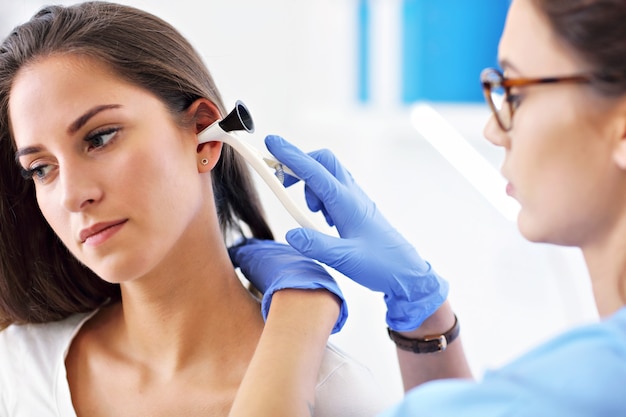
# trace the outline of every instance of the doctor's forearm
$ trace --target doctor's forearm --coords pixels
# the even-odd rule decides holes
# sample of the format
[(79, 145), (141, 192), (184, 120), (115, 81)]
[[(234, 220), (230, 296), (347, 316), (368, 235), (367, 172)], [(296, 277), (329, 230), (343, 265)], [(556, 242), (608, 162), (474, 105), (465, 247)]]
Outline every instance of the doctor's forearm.
[[(454, 341), (449, 344), (444, 351), (432, 353), (415, 353), (397, 348), (397, 353), (405, 391), (431, 380), (449, 378), (473, 378), (459, 336)], [(417, 329), (411, 332), (400, 333), (405, 337), (412, 339), (422, 339), (428, 336), (443, 334), (454, 325), (454, 314), (447, 300), (442, 306)]]

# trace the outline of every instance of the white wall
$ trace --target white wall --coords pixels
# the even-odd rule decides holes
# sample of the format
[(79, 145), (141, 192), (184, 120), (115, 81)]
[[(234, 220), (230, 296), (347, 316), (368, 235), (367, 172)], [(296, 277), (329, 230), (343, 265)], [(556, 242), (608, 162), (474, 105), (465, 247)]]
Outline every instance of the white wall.
[[(279, 133), (306, 150), (331, 147), (388, 217), (451, 284), (451, 300), (460, 319), (463, 339), (473, 369), (478, 376), (487, 368), (500, 365), (561, 330), (596, 318), (587, 275), (578, 251), (528, 243), (519, 234), (514, 223), (506, 219), (410, 125), (410, 109), (397, 104), (397, 69), (392, 62), (395, 52), (394, 14), (397, 10), (397, 0), (372, 0), (375, 9), (374, 76), (374, 102), (366, 106), (355, 103), (355, 0), (294, 1), (290, 0), (213, 0), (201, 2), (194, 0), (127, 0), (122, 2), (143, 8), (168, 20), (183, 32), (202, 53), (220, 88), (228, 105), (241, 98), (250, 108), (258, 130), (249, 140), (259, 148), (266, 133)], [(350, 316), (344, 330), (331, 340), (370, 366), (382, 382), (383, 391), (395, 400), (403, 395), (392, 344), (386, 337), (382, 296), (367, 291), (337, 274), (349, 303)], [(484, 105), (439, 104), (435, 108), (496, 168), (503, 154), (481, 138), (481, 130), (488, 113)], [(2, 35), (8, 33), (8, 27), (27, 19), (45, 1), (33, 0), (0, 0)], [(280, 238), (288, 228), (297, 227), (262, 182), (258, 183), (272, 224)]]

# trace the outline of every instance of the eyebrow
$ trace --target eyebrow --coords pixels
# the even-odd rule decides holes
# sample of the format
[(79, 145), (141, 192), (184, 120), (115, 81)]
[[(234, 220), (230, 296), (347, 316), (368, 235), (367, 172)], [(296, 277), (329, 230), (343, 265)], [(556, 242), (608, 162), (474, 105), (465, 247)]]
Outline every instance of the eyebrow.
[(67, 130), (68, 134), (74, 134), (83, 126), (93, 117), (97, 114), (105, 110), (118, 108), (122, 106), (118, 104), (109, 104), (105, 105), (99, 105), (92, 108), (86, 112), (78, 118), (71, 124)]
[[(104, 105), (99, 105), (92, 108), (79, 117), (68, 127), (67, 131), (70, 135), (75, 133), (82, 127), (93, 117), (99, 113), (106, 110), (112, 109), (116, 109), (122, 107), (120, 104), (108, 104)], [(15, 157), (16, 161), (21, 157), (27, 155), (35, 153), (40, 152), (43, 148), (39, 146), (31, 146), (20, 149), (15, 153)]]
[(32, 146), (30, 147), (22, 148), (18, 150), (15, 154), (15, 158), (16, 162), (18, 162), (20, 157), (23, 156), (31, 154), (41, 152), (42, 148), (38, 146)]

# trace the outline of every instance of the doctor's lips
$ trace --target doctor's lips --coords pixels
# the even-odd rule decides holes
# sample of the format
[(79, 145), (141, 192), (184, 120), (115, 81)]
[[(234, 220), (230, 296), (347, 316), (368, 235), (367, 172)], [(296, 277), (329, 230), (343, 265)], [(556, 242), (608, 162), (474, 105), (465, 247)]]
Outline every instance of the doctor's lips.
[(514, 197), (515, 191), (515, 189), (513, 185), (509, 182), (506, 186), (506, 194), (511, 197)]
[(99, 243), (105, 240), (119, 229), (119, 227), (126, 223), (127, 219), (109, 222), (97, 223), (87, 228), (81, 230), (79, 235), (79, 239), (82, 244), (89, 240), (93, 240), (97, 239), (97, 242), (93, 243)]

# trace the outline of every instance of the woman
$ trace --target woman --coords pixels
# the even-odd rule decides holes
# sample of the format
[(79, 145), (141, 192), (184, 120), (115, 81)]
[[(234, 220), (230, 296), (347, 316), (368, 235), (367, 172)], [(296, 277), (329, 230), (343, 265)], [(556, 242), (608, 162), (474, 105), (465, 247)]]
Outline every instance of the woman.
[[(489, 68), (481, 74), (484, 91), (494, 114), (485, 127), (486, 138), (506, 151), (502, 171), (508, 182), (506, 192), (520, 202), (519, 230), (530, 241), (581, 247), (588, 268), (601, 321), (560, 336), (498, 370), (488, 372), (480, 382), (472, 382), (458, 337), (458, 323), (445, 297), (445, 284), (380, 214), (342, 166), (327, 152), (314, 152), (311, 158), (277, 137), (266, 138), (269, 150), (307, 183), (307, 200), (311, 209), (320, 210), (337, 226), (341, 238), (330, 238), (302, 228), (288, 233), (288, 243), (306, 255), (322, 261), (372, 290), (384, 292), (388, 308), (387, 321), (392, 339), (396, 342), (407, 395), (401, 403), (382, 416), (626, 416), (626, 399), (621, 385), (626, 378), (626, 176), (626, 25), (626, 3), (620, 0), (513, 0), (499, 47), (499, 58), (504, 74)], [(273, 279), (262, 268), (249, 263), (249, 256), (261, 256), (270, 244), (260, 242), (231, 251), (235, 260), (258, 281)], [(495, 92), (504, 94), (498, 102)], [(237, 401), (255, 400), (241, 397)]]
[[(264, 325), (258, 300), (241, 284), (229, 258), (224, 239), (240, 236), (246, 228), (257, 238), (272, 239), (244, 162), (227, 146), (215, 141), (198, 146), (197, 134), (226, 113), (210, 74), (190, 44), (170, 24), (135, 8), (103, 2), (89, 2), (67, 7), (46, 7), (10, 34), (0, 47), (0, 329), (0, 415), (22, 416), (227, 415), (254, 351), (269, 346), (260, 338)], [(292, 308), (310, 310), (317, 304), (329, 302), (328, 314), (310, 318), (313, 327), (325, 329), (318, 334), (302, 335), (289, 346), (271, 347), (289, 363), (292, 347), (321, 347), (309, 355), (312, 383), (305, 392), (295, 385), (283, 393), (322, 407), (321, 415), (332, 415), (337, 408), (347, 415), (372, 415), (381, 405), (368, 371), (332, 347), (322, 348), (334, 326), (340, 326), (346, 315), (337, 288), (337, 296), (322, 290)], [(266, 335), (291, 336), (288, 316), (267, 317)], [(327, 277), (324, 269), (307, 262), (309, 274)], [(297, 262), (278, 271), (292, 275)], [(282, 294), (274, 299), (280, 309)]]

